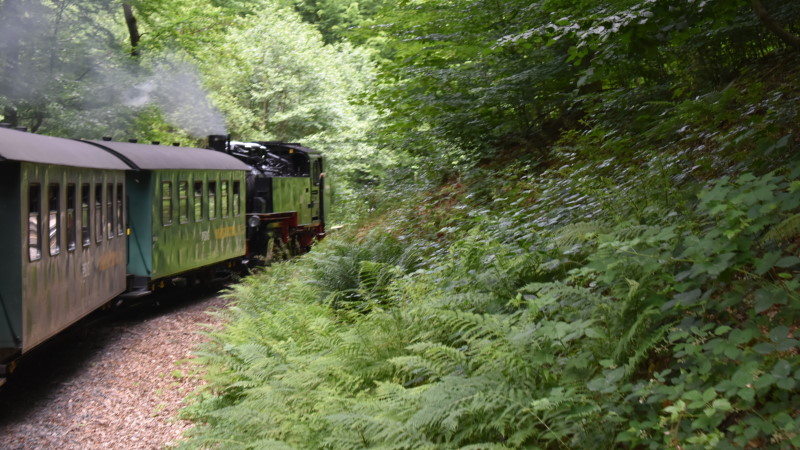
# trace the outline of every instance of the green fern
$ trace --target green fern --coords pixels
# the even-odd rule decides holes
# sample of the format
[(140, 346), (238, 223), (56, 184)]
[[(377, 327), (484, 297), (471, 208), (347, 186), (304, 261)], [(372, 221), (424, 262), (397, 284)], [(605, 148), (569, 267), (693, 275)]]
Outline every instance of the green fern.
[(787, 218), (770, 228), (770, 230), (765, 234), (761, 240), (762, 244), (771, 241), (790, 241), (800, 237), (800, 212)]
[(568, 224), (558, 229), (553, 238), (553, 239), (561, 248), (568, 248), (579, 243), (589, 242), (595, 239), (599, 233), (603, 233), (606, 229), (605, 225), (599, 221), (588, 221), (584, 222), (577, 222)]

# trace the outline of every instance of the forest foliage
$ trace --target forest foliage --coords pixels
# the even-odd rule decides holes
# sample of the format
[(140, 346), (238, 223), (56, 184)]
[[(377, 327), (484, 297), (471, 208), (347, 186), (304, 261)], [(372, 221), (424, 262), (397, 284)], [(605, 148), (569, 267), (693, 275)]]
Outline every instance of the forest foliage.
[[(800, 307), (800, 207), (797, 121), (800, 98), (794, 75), (800, 66), (797, 52), (764, 26), (749, 2), (494, 2), (480, 1), (405, 1), (372, 17), (374, 25), (353, 31), (363, 43), (379, 42), (379, 75), (372, 101), (382, 114), (376, 130), (377, 146), (402, 156), (380, 183), (346, 204), (352, 226), (317, 245), (309, 256), (256, 273), (234, 288), (230, 322), (199, 355), (210, 384), (184, 413), (198, 424), (184, 445), (239, 448), (578, 448), (592, 447), (689, 448), (795, 447), (800, 445), (797, 387), (800, 377), (797, 330)], [(796, 5), (769, 1), (765, 6), (787, 30), (798, 30)]]
[[(798, 124), (800, 55), (793, 39), (800, 35), (800, 3), (774, 0), (613, 0), (609, 1), (381, 0), (133, 0), (125, 3), (3, 0), (0, 4), (0, 101), (4, 118), (46, 133), (72, 137), (127, 133), (142, 140), (195, 140), (220, 128), (244, 138), (296, 140), (327, 152), (338, 184), (334, 217), (344, 228), (313, 247), (311, 254), (258, 271), (231, 288), (228, 322), (197, 355), (209, 383), (182, 414), (195, 422), (183, 448), (585, 448), (589, 447), (788, 448), (800, 446), (798, 326), (800, 307), (800, 177)], [(126, 19), (124, 5), (136, 19), (136, 33)]]

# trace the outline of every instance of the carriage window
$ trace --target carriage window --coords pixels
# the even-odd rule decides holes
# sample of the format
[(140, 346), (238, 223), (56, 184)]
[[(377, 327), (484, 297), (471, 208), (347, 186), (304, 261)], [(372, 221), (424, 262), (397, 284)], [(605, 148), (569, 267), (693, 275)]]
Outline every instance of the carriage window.
[(224, 181), (221, 181), (220, 204), (221, 202), (222, 216), (227, 218), (230, 214), (228, 192), (228, 180)]
[(85, 247), (90, 245), (91, 216), (90, 211), (90, 193), (91, 193), (89, 184), (82, 184), (81, 189), (81, 222), (82, 244)]
[(203, 181), (194, 181), (194, 215), (195, 221), (199, 222), (203, 220)]
[(172, 183), (167, 181), (168, 182), (162, 182), (162, 225), (171, 225), (173, 220), (172, 215)]
[(179, 205), (180, 223), (187, 223), (189, 220), (188, 185), (188, 181), (179, 181)]
[(124, 218), (123, 197), (124, 193), (122, 184), (118, 182), (117, 186), (116, 197), (116, 205), (117, 211), (116, 215), (117, 219), (117, 234), (121, 236), (124, 234)]
[(240, 181), (233, 181), (233, 213), (235, 216), (239, 216), (241, 211), (240, 210)]
[(113, 239), (115, 235), (115, 217), (114, 198), (115, 200), (114, 191), (114, 185), (110, 183), (107, 184), (106, 205), (106, 230), (108, 239)]
[(210, 220), (216, 219), (216, 182), (212, 181), (209, 181), (208, 186), (208, 216)]
[(98, 244), (102, 241), (103, 237), (103, 219), (102, 221), (103, 204), (102, 200), (103, 188), (102, 184), (98, 183), (95, 186), (94, 199), (95, 209), (94, 213), (95, 219), (95, 239)]
[(49, 252), (51, 256), (58, 255), (60, 252), (60, 210), (59, 193), (60, 189), (58, 184), (50, 184), (48, 187), (48, 225), (49, 247)]
[(36, 183), (29, 186), (28, 200), (29, 232), (28, 240), (29, 248), (29, 257), (30, 261), (35, 261), (41, 259), (40, 223), (41, 212), (40, 201), (40, 186)]
[(76, 247), (76, 186), (73, 184), (67, 184), (66, 201), (66, 223), (67, 245), (68, 251), (74, 251)]

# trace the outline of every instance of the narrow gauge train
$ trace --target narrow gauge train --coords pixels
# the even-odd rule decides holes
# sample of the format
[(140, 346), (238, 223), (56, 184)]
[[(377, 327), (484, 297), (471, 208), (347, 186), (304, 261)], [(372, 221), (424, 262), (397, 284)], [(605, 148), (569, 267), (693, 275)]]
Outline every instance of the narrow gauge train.
[(127, 142), (69, 140), (0, 128), (0, 207), (4, 212), (0, 225), (0, 386), (14, 367), (14, 360), (96, 309), (116, 299), (138, 297), (178, 281), (207, 279), (223, 269), (234, 269), (264, 258), (276, 246), (305, 248), (324, 235), (324, 215), (330, 190), (324, 175), (322, 154), (296, 144), (272, 142), (244, 143), (232, 142), (225, 136), (209, 136), (210, 149), (149, 145)]

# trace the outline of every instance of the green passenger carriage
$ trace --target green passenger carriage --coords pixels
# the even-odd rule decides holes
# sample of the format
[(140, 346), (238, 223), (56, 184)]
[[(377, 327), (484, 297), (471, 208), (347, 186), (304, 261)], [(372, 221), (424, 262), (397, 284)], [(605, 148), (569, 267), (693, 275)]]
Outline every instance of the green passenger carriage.
[(245, 222), (245, 174), (247, 166), (234, 158), (212, 150), (103, 141), (88, 141), (113, 153), (126, 161), (134, 170), (127, 172), (129, 233), (127, 255), (130, 297), (152, 291), (177, 275), (203, 268), (214, 269), (246, 254)]
[[(9, 129), (0, 129), (0, 208), (3, 212), (3, 219), (0, 223), (0, 363), (31, 349), (121, 293), (125, 288), (125, 170), (129, 168), (115, 156), (81, 142), (36, 135)], [(0, 365), (0, 376), (6, 371), (6, 365)]]

